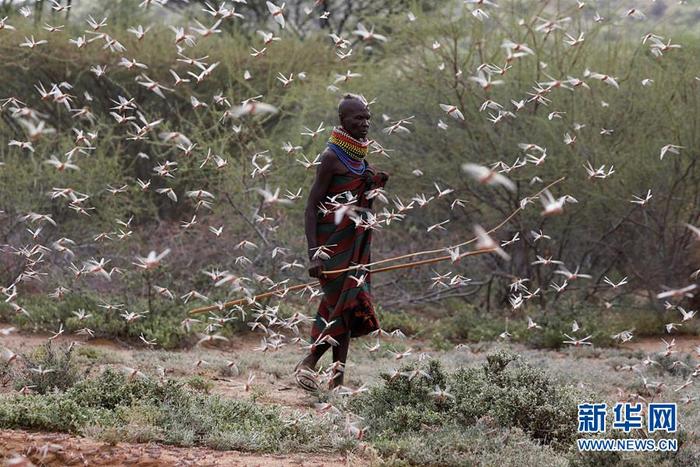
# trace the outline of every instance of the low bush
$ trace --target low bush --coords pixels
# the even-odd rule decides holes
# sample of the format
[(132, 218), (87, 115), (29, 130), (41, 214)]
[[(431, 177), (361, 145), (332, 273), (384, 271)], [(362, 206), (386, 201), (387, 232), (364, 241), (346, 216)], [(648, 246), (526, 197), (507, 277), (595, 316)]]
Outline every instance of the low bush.
[[(664, 324), (670, 322), (677, 322), (679, 313), (674, 310), (661, 312), (648, 308), (641, 309), (622, 305), (613, 309), (598, 308), (585, 304), (581, 305), (560, 303), (555, 309), (545, 311), (541, 310), (521, 311), (506, 313), (500, 311), (488, 313), (472, 305), (461, 303), (445, 316), (426, 323), (426, 329), (436, 347), (441, 349), (449, 347), (445, 341), (458, 342), (476, 342), (497, 340), (504, 331), (508, 331), (510, 341), (522, 343), (532, 348), (541, 349), (559, 349), (567, 345), (562, 343), (566, 338), (565, 333), (575, 338), (581, 338), (591, 335), (589, 341), (597, 347), (608, 347), (615, 346), (616, 342), (613, 336), (624, 330), (633, 329), (634, 336), (639, 337), (665, 335)], [(697, 335), (700, 331), (700, 325), (691, 321), (678, 329), (679, 334)], [(528, 316), (541, 327), (527, 329)], [(574, 320), (581, 327), (578, 332), (571, 331)]]
[[(93, 330), (95, 338), (122, 339), (135, 344), (146, 345), (138, 338), (142, 335), (149, 340), (155, 340), (158, 347), (168, 350), (191, 347), (198, 341), (198, 333), (204, 333), (206, 326), (211, 323), (204, 315), (192, 316), (200, 322), (194, 322), (188, 332), (180, 323), (188, 316), (186, 312), (194, 306), (183, 303), (180, 299), (170, 300), (160, 300), (152, 304), (150, 313), (147, 299), (130, 296), (128, 303), (118, 296), (89, 293), (67, 293), (59, 300), (53, 299), (44, 294), (27, 294), (20, 304), (29, 314), (14, 312), (8, 304), (0, 302), (0, 321), (7, 322), (22, 330), (33, 332), (55, 332), (62, 324), (67, 334), (86, 328)], [(232, 309), (215, 313), (220, 316), (229, 316), (234, 318), (218, 329), (217, 333), (230, 337), (250, 329), (246, 323), (257, 310), (253, 307), (248, 307), (244, 320), (240, 312)], [(288, 317), (298, 310), (295, 306), (287, 304), (279, 304), (279, 317)], [(129, 324), (122, 315), (128, 311), (143, 315)], [(115, 305), (126, 305), (118, 309), (106, 309), (102, 306), (109, 303)], [(81, 312), (85, 315), (81, 319), (74, 312)]]
[(657, 365), (652, 364), (649, 369), (649, 375), (664, 375), (669, 374), (687, 379), (694, 374), (694, 368), (696, 364), (693, 357), (690, 353), (679, 353), (675, 355), (667, 355), (661, 354), (652, 358), (659, 364)]
[(426, 325), (422, 319), (415, 314), (408, 313), (404, 311), (392, 311), (384, 309), (381, 305), (377, 304), (375, 310), (378, 320), (383, 330), (391, 331), (398, 329), (406, 335), (409, 336), (420, 335), (421, 331), (425, 329)]
[[(369, 428), (369, 439), (376, 444), (382, 456), (407, 456), (412, 463), (421, 463), (421, 454), (433, 453), (442, 465), (462, 465), (469, 450), (467, 439), (453, 435), (475, 427), (483, 420), (491, 420), (497, 433), (502, 428), (513, 428), (522, 433), (529, 446), (547, 445), (556, 450), (566, 449), (573, 441), (576, 431), (577, 401), (582, 397), (573, 387), (559, 385), (543, 371), (524, 362), (519, 356), (508, 351), (500, 351), (487, 357), (487, 362), (481, 368), (465, 368), (448, 375), (437, 360), (431, 360), (423, 370), (428, 376), (411, 378), (407, 375), (416, 367), (405, 366), (400, 376), (393, 378), (385, 374), (383, 384), (373, 388), (368, 393), (349, 402), (350, 408), (364, 418)], [(436, 387), (445, 390), (447, 394), (435, 394)], [(440, 442), (433, 440), (437, 437), (446, 437)]]
[[(363, 417), (368, 429), (366, 438), (389, 465), (438, 465), (442, 466), (473, 465), (561, 465), (584, 466), (641, 465), (647, 466), (666, 465), (697, 465), (697, 452), (681, 448), (677, 453), (580, 453), (577, 448), (577, 403), (593, 398), (571, 386), (560, 384), (544, 371), (525, 362), (520, 356), (509, 351), (501, 350), (487, 356), (487, 361), (481, 367), (463, 368), (448, 374), (437, 360), (432, 360), (421, 368), (428, 376), (410, 379), (410, 374), (417, 367), (409, 365), (403, 367), (399, 376), (382, 375), (384, 382), (362, 395), (348, 401), (348, 408)], [(678, 432), (679, 445), (689, 442), (687, 432)], [(618, 431), (605, 436), (631, 436)], [(447, 394), (437, 394), (436, 387), (445, 390)]]
[(386, 465), (397, 466), (419, 465), (426, 466), (491, 466), (495, 465), (548, 466), (556, 467), (568, 465), (565, 456), (531, 438), (520, 429), (507, 429), (495, 426), (487, 419), (477, 421), (475, 425), (466, 427), (446, 426), (433, 431), (411, 432), (399, 437), (384, 434), (372, 439), (373, 446), (384, 455)]
[(57, 346), (50, 340), (42, 346), (35, 348), (31, 353), (22, 355), (22, 366), (16, 370), (13, 378), (15, 389), (27, 388), (40, 394), (45, 394), (55, 389), (64, 390), (71, 387), (81, 379), (79, 367), (73, 357), (73, 346)]
[[(160, 306), (149, 313), (147, 304), (142, 301), (128, 306), (128, 312), (142, 313), (144, 316), (129, 323), (121, 315), (124, 311), (103, 309), (98, 306), (106, 302), (115, 304), (119, 301), (111, 301), (107, 298), (97, 299), (97, 297), (73, 294), (67, 294), (62, 300), (56, 301), (44, 296), (34, 295), (28, 297), (29, 303), (23, 304), (31, 315), (4, 313), (0, 310), (0, 316), (21, 329), (36, 331), (52, 332), (63, 323), (67, 332), (73, 332), (86, 328), (91, 329), (96, 337), (115, 338), (138, 341), (141, 334), (150, 340), (156, 340), (159, 346), (168, 349), (179, 348), (193, 344), (196, 340), (195, 336), (186, 332), (180, 324), (183, 318), (183, 309), (174, 303)], [(79, 320), (73, 312), (83, 310), (89, 317)]]
[(504, 329), (504, 319), (493, 314), (482, 313), (475, 306), (468, 304), (460, 304), (459, 307), (450, 311), (449, 316), (440, 319), (433, 324), (436, 326), (437, 332), (447, 339), (454, 341), (468, 341), (477, 342), (483, 340), (494, 340)]
[[(158, 346), (167, 349), (172, 349), (192, 346), (197, 340), (195, 329), (204, 328), (204, 324), (193, 326), (192, 332), (187, 332), (180, 323), (186, 315), (182, 305), (177, 302), (162, 304), (150, 312), (144, 312), (149, 308), (143, 299), (127, 307), (129, 312), (143, 313), (142, 317), (129, 323), (121, 315), (124, 311), (103, 309), (98, 306), (107, 303), (120, 303), (105, 297), (101, 299), (88, 295), (66, 294), (62, 300), (57, 301), (43, 295), (29, 295), (21, 305), (29, 311), (29, 315), (13, 313), (9, 307), (0, 305), (0, 320), (6, 321), (23, 330), (35, 332), (55, 332), (62, 324), (67, 332), (74, 332), (87, 328), (94, 332), (94, 337), (121, 339), (143, 344), (138, 337), (142, 335), (149, 340), (155, 340)], [(239, 332), (247, 326), (239, 319), (228, 322), (221, 331), (224, 335)], [(80, 319), (72, 312), (83, 310), (88, 317)]]
[(276, 407), (260, 406), (248, 401), (226, 399), (188, 390), (185, 382), (166, 380), (162, 382), (145, 378), (129, 380), (123, 375), (108, 369), (96, 378), (83, 380), (63, 392), (5, 397), (0, 397), (0, 428), (33, 429), (53, 431), (64, 431), (92, 436), (108, 441), (158, 442), (183, 446), (202, 445), (218, 449), (234, 449), (269, 452), (279, 452), (342, 449), (350, 449), (354, 443), (326, 420), (299, 419), (291, 421), (285, 420)]
[(10, 364), (5, 362), (0, 362), (0, 387), (6, 386), (12, 379), (12, 368)]
[(207, 394), (209, 394), (211, 390), (214, 386), (214, 383), (208, 379), (204, 377), (198, 375), (190, 377), (187, 381), (188, 386), (189, 386), (195, 390)]

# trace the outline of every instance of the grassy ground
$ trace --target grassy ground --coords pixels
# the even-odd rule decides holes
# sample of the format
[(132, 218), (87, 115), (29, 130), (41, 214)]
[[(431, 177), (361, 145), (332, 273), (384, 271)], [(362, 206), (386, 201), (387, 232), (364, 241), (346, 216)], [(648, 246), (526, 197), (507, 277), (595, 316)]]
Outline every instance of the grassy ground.
[[(98, 381), (109, 368), (118, 374), (124, 366), (140, 370), (157, 388), (159, 380), (182, 385), (181, 403), (175, 410), (177, 417), (182, 417), (183, 407), (200, 407), (202, 411), (234, 406), (243, 419), (234, 431), (238, 439), (188, 434), (185, 426), (173, 424), (172, 419), (155, 409), (142, 395), (133, 396), (114, 419), (102, 418), (100, 423), (81, 426), (77, 421), (74, 429), (54, 424), (59, 413), (30, 414), (44, 406), (29, 400), (90, 391), (80, 383), (63, 393), (27, 396), (22, 409), (14, 402), (14, 415), (8, 416), (7, 404), (17, 396), (18, 382), (6, 376), (0, 395), (0, 419), (4, 428), (28, 428), (72, 432), (73, 437), (48, 438), (36, 433), (33, 443), (17, 443), (18, 432), (3, 431), (6, 455), (31, 451), (30, 446), (46, 443), (65, 446), (64, 453), (76, 448), (76, 436), (87, 436), (94, 453), (107, 453), (115, 463), (141, 449), (134, 442), (155, 442), (165, 465), (177, 452), (206, 461), (210, 448), (243, 451), (237, 462), (273, 465), (281, 457), (271, 458), (267, 453), (274, 453), (290, 462), (300, 461), (304, 465), (327, 465), (331, 463), (408, 465), (413, 464), (490, 465), (497, 460), (505, 465), (585, 465), (602, 462), (606, 465), (696, 465), (700, 455), (696, 428), (700, 422), (699, 403), (680, 404), (683, 396), (698, 397), (693, 385), (679, 392), (673, 391), (687, 379), (689, 371), (673, 370), (659, 353), (666, 348), (659, 339), (646, 339), (618, 348), (569, 348), (558, 351), (529, 349), (520, 344), (492, 342), (436, 350), (426, 339), (386, 339), (380, 351), (371, 353), (364, 347), (375, 342), (364, 338), (352, 342), (346, 384), (354, 389), (366, 383), (373, 390), (352, 398), (325, 393), (310, 396), (294, 386), (291, 371), (303, 352), (290, 345), (275, 353), (263, 353), (252, 350), (258, 345), (257, 335), (243, 334), (224, 347), (200, 348), (184, 351), (166, 351), (118, 346), (108, 341), (89, 341), (73, 350), (71, 358), (85, 382)], [(577, 454), (573, 443), (543, 443), (514, 417), (511, 427), (503, 423), (493, 411), (465, 423), (456, 431), (449, 420), (420, 420), (417, 430), (400, 429), (389, 437), (381, 418), (397, 415), (362, 413), (383, 397), (403, 390), (400, 398), (410, 402), (420, 391), (420, 382), (394, 387), (382, 376), (415, 363), (423, 351), (441, 364), (443, 377), (456, 395), (460, 390), (456, 374), (476, 375), (495, 351), (511, 349), (533, 368), (535, 377), (514, 373), (518, 387), (531, 390), (537, 385), (570, 390), (578, 398), (587, 394), (610, 405), (635, 393), (650, 401), (679, 402), (680, 439), (683, 446), (675, 457), (656, 454), (638, 454), (599, 456)], [(42, 354), (47, 336), (11, 334), (0, 338), (0, 345), (26, 356)], [(639, 373), (615, 370), (622, 365), (638, 364), (647, 354), (666, 365), (643, 370), (649, 381), (665, 383), (663, 393), (655, 398), (643, 387)], [(695, 337), (677, 341), (678, 352), (672, 358), (693, 364), (692, 348), (700, 343)], [(349, 429), (348, 418), (350, 412), (365, 415), (354, 426), (369, 428), (361, 439)], [(232, 429), (225, 421), (189, 415), (190, 419)], [(399, 361), (389, 351), (403, 351), (411, 348), (412, 354)], [(52, 343), (52, 348), (60, 349), (71, 341), (61, 336)], [(438, 417), (453, 413), (437, 405), (429, 405)], [(323, 413), (326, 402), (338, 407), (342, 414)], [(67, 458), (54, 456), (48, 465), (60, 465)], [(185, 431), (162, 434), (164, 426)], [(245, 384), (251, 372), (256, 377), (248, 388)], [(403, 408), (410, 420), (411, 402)], [(160, 402), (166, 406), (172, 401), (166, 396)], [(298, 455), (300, 451), (314, 454), (310, 457)], [(420, 448), (427, 442), (432, 451)], [(561, 396), (555, 403), (565, 403)]]

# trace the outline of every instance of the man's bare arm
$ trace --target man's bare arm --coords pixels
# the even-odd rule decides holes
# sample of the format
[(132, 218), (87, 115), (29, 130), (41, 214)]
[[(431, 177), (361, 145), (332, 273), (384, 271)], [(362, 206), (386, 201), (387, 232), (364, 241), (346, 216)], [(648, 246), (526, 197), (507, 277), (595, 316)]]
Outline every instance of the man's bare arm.
[(310, 260), (314, 253), (312, 249), (317, 247), (316, 240), (316, 233), (318, 205), (325, 199), (332, 177), (337, 172), (337, 159), (333, 153), (324, 152), (320, 163), (317, 167), (316, 176), (310, 191), (307, 202), (305, 213), (305, 232), (309, 249), (308, 254)]

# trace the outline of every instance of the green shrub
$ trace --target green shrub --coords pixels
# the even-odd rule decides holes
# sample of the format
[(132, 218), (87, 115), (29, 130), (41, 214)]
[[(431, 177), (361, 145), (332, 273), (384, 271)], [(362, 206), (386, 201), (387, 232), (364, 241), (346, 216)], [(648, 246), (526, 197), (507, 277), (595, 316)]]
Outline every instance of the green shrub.
[[(96, 338), (121, 339), (141, 345), (145, 345), (138, 337), (142, 335), (151, 340), (155, 340), (158, 347), (166, 349), (186, 348), (195, 344), (198, 339), (196, 333), (203, 331), (207, 323), (206, 315), (195, 316), (202, 322), (193, 325), (189, 334), (180, 323), (187, 316), (185, 312), (187, 306), (178, 299), (174, 301), (159, 301), (152, 305), (153, 309), (148, 313), (148, 300), (135, 296), (130, 296), (130, 301), (124, 301), (112, 295), (99, 295), (93, 292), (84, 293), (68, 293), (59, 301), (40, 294), (28, 295), (21, 304), (31, 315), (13, 313), (7, 304), (0, 302), (0, 320), (6, 321), (21, 329), (34, 332), (55, 332), (62, 324), (67, 332), (74, 332), (87, 327), (93, 331)], [(229, 337), (250, 329), (238, 312), (230, 311), (235, 318), (227, 322), (218, 332)], [(124, 304), (126, 310), (144, 314), (141, 318), (129, 323), (120, 315), (125, 311), (103, 309), (98, 306), (106, 303)], [(78, 319), (73, 311), (83, 310), (91, 316), (82, 320)], [(289, 307), (279, 307), (283, 314), (290, 314)]]
[(649, 373), (651, 375), (660, 375), (669, 374), (687, 379), (690, 375), (694, 373), (694, 368), (696, 363), (693, 357), (690, 353), (679, 353), (666, 356), (667, 355), (660, 354), (652, 358), (659, 363), (656, 365), (651, 365)]
[(62, 431), (87, 434), (112, 442), (123, 440), (134, 441), (151, 441), (184, 446), (203, 445), (219, 449), (242, 449), (254, 451), (279, 452), (294, 450), (326, 450), (342, 446), (352, 448), (353, 442), (345, 437), (326, 420), (301, 419), (294, 423), (287, 423), (277, 408), (258, 405), (249, 401), (225, 399), (189, 390), (183, 381), (141, 379), (127, 380), (125, 376), (108, 369), (95, 378), (81, 381), (64, 392), (23, 396), (0, 397), (0, 427)]
[(29, 429), (78, 433), (83, 427), (98, 423), (106, 423), (111, 414), (108, 410), (101, 408), (81, 405), (75, 400), (60, 393), (51, 393), (43, 395), (14, 396), (10, 398), (0, 398), (0, 427), (7, 429)]
[(131, 406), (135, 401), (148, 400), (155, 402), (169, 400), (181, 392), (182, 383), (178, 383), (172, 380), (167, 380), (162, 384), (149, 379), (139, 378), (128, 380), (121, 374), (108, 368), (96, 378), (83, 381), (66, 392), (65, 397), (76, 401), (80, 406), (96, 408), (103, 408), (111, 411), (120, 406)]
[(80, 345), (73, 351), (77, 362), (83, 365), (89, 365), (108, 364), (123, 363), (123, 356), (108, 347), (103, 348), (92, 345)]
[[(455, 434), (469, 430), (483, 437), (483, 431), (475, 429), (486, 418), (502, 429), (522, 430), (536, 458), (534, 446), (543, 443), (558, 451), (565, 451), (573, 441), (576, 431), (577, 401), (581, 396), (573, 387), (559, 385), (543, 371), (526, 363), (517, 355), (507, 351), (499, 351), (488, 356), (485, 364), (478, 368), (462, 368), (451, 374), (445, 372), (438, 361), (432, 359), (423, 368), (429, 377), (418, 377), (410, 380), (406, 373), (416, 368), (410, 364), (400, 369), (404, 374), (392, 379), (388, 374), (382, 375), (385, 382), (349, 402), (349, 408), (364, 418), (369, 428), (369, 440), (376, 445), (382, 455), (408, 459), (413, 463), (420, 463), (432, 456), (436, 456), (434, 465), (454, 465), (468, 463), (469, 456), (468, 439)], [(437, 386), (452, 395), (441, 399), (430, 394)]]
[(504, 319), (500, 317), (496, 318), (496, 313), (490, 314), (480, 312), (474, 305), (461, 303), (457, 309), (450, 310), (449, 316), (441, 319), (437, 326), (438, 332), (448, 339), (455, 341), (468, 341), (477, 342), (483, 340), (492, 340), (498, 337), (498, 335), (504, 331)]
[(557, 446), (568, 445), (576, 432), (577, 400), (578, 393), (571, 387), (558, 384), (543, 371), (523, 361), (519, 356), (508, 351), (500, 351), (487, 357), (487, 362), (482, 369), (459, 370), (455, 375), (455, 385), (454, 394), (459, 402), (456, 411), (466, 421), (473, 417), (474, 406), (485, 407), (485, 414), (492, 416), (503, 426), (517, 426), (535, 438)]
[(13, 376), (12, 368), (11, 364), (4, 362), (0, 362), (0, 387), (3, 387), (10, 382)]
[(446, 351), (452, 348), (453, 344), (445, 338), (445, 337), (442, 333), (438, 331), (433, 331), (430, 342), (432, 348), (438, 351)]
[(392, 331), (396, 329), (401, 330), (406, 336), (420, 335), (426, 326), (420, 316), (416, 314), (411, 314), (404, 311), (385, 310), (381, 305), (377, 304), (375, 310), (378, 320), (383, 330)]
[[(449, 310), (447, 315), (426, 323), (426, 332), (432, 331), (432, 340), (437, 347), (442, 349), (447, 347), (443, 340), (449, 340), (453, 342), (475, 342), (496, 340), (506, 328), (511, 335), (509, 341), (522, 343), (532, 348), (541, 349), (560, 349), (564, 347), (565, 333), (580, 338), (592, 335), (589, 341), (597, 347), (614, 347), (616, 343), (612, 336), (625, 329), (634, 329), (634, 335), (639, 337), (664, 335), (664, 324), (678, 318), (678, 311), (667, 311), (660, 313), (652, 309), (637, 309), (620, 305), (619, 309), (609, 310), (584, 304), (580, 305), (570, 304), (562, 302), (548, 310), (536, 309), (526, 313), (521, 311), (509, 313), (497, 312), (486, 313), (473, 305), (460, 303), (456, 309)], [(679, 334), (697, 334), (699, 325), (691, 322), (680, 328)], [(541, 328), (527, 329), (527, 319), (529, 315)], [(577, 334), (571, 330), (574, 319), (579, 324), (580, 329)]]
[(204, 393), (209, 395), (210, 390), (214, 387), (214, 383), (210, 380), (204, 377), (198, 375), (190, 377), (187, 381), (187, 384), (191, 387), (196, 390)]
[[(196, 343), (196, 336), (187, 333), (180, 324), (183, 318), (182, 308), (175, 304), (161, 306), (129, 324), (120, 315), (120, 311), (107, 311), (97, 306), (105, 302), (112, 303), (109, 296), (98, 297), (93, 294), (81, 294), (67, 293), (62, 300), (55, 300), (43, 295), (30, 295), (22, 305), (30, 312), (30, 316), (12, 313), (6, 308), (0, 307), (0, 319), (6, 320), (21, 329), (37, 332), (53, 332), (63, 324), (66, 332), (74, 332), (87, 327), (95, 332), (95, 337), (123, 339), (141, 343), (139, 336), (143, 334), (148, 339), (157, 341), (158, 346), (168, 349), (179, 348)], [(136, 312), (148, 309), (145, 301), (136, 299), (127, 309)], [(82, 320), (77, 319), (73, 312), (82, 309), (92, 316)]]
[(474, 426), (458, 427), (453, 425), (443, 426), (437, 429), (420, 432), (411, 432), (399, 437), (385, 434), (372, 439), (372, 445), (382, 454), (385, 464), (393, 466), (407, 466), (411, 465), (432, 466), (481, 466), (504, 465), (535, 466), (568, 466), (565, 456), (553, 450), (550, 446), (542, 445), (517, 428), (509, 429), (494, 426), (485, 420), (480, 420)]
[(20, 389), (26, 386), (36, 393), (45, 394), (55, 389), (64, 390), (72, 386), (81, 379), (79, 368), (73, 358), (73, 346), (58, 346), (49, 339), (43, 346), (34, 348), (31, 353), (22, 356), (23, 364), (14, 378), (15, 389)]

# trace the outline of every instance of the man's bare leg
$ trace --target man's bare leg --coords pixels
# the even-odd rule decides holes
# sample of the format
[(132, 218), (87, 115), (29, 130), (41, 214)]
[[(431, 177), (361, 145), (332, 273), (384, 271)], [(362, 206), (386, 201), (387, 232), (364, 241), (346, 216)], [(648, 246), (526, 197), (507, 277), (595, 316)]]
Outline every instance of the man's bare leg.
[(316, 366), (318, 362), (331, 345), (325, 342), (324, 342), (312, 348), (310, 352), (298, 366), (297, 369), (301, 369), (302, 368), (311, 371), (315, 371)]
[(345, 365), (349, 348), (350, 338), (350, 331), (344, 335), (338, 336), (337, 340), (339, 344), (333, 348), (333, 359), (335, 364), (341, 363), (340, 367), (335, 369), (333, 373), (332, 379), (329, 385), (331, 389), (343, 385), (345, 369)]

